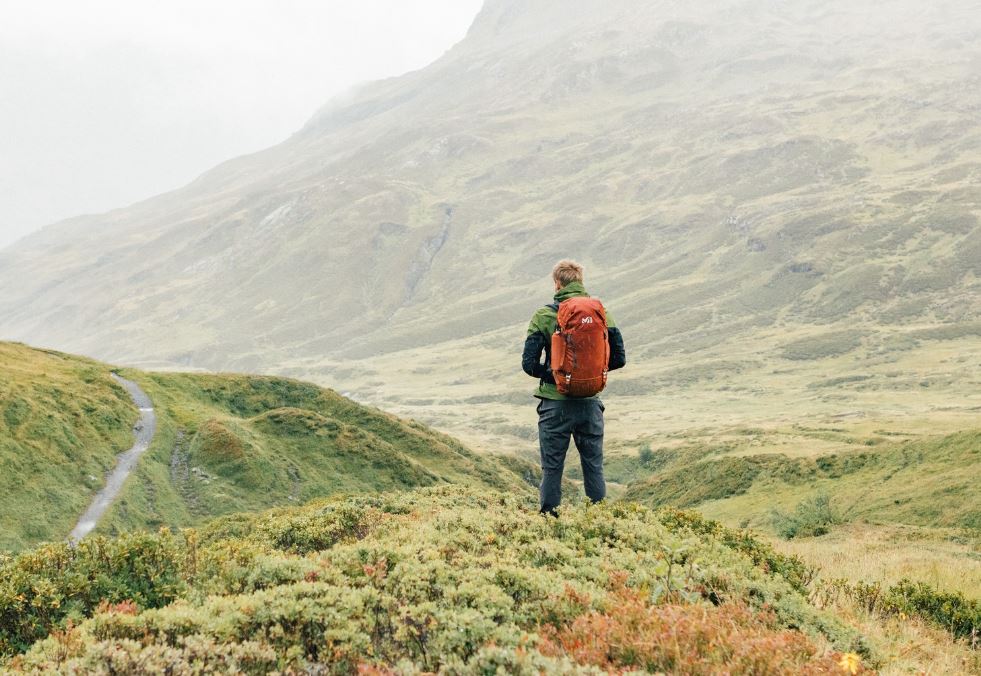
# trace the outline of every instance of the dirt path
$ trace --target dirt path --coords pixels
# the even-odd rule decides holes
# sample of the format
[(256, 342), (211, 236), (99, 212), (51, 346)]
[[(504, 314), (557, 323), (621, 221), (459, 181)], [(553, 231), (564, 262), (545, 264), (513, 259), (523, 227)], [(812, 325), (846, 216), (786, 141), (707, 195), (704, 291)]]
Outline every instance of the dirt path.
[(109, 475), (105, 486), (96, 496), (69, 536), (69, 540), (74, 542), (81, 539), (94, 529), (98, 522), (117, 497), (125, 481), (136, 466), (140, 457), (149, 447), (156, 429), (156, 417), (151, 400), (134, 382), (125, 379), (113, 373), (113, 378), (125, 388), (141, 412), (140, 419), (134, 427), (135, 444), (128, 450), (118, 455), (116, 466)]

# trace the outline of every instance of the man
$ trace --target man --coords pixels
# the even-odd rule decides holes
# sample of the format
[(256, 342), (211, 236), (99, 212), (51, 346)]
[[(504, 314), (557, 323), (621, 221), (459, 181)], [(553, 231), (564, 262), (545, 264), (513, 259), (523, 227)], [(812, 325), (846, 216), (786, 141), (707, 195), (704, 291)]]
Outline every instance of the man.
[[(565, 459), (572, 438), (580, 454), (585, 491), (590, 500), (597, 502), (605, 499), (606, 491), (603, 468), (604, 405), (597, 396), (575, 397), (565, 395), (560, 392), (552, 371), (552, 336), (556, 331), (561, 304), (573, 298), (590, 298), (583, 284), (583, 267), (574, 261), (562, 259), (553, 269), (552, 276), (555, 286), (554, 304), (539, 309), (531, 320), (523, 352), (522, 367), (527, 374), (540, 380), (535, 396), (541, 401), (538, 406), (540, 454), (543, 476), (540, 488), (540, 508), (543, 513), (554, 515), (561, 501), (561, 484)], [(605, 316), (609, 346), (608, 371), (623, 368), (626, 362), (623, 338), (612, 317), (607, 312)]]

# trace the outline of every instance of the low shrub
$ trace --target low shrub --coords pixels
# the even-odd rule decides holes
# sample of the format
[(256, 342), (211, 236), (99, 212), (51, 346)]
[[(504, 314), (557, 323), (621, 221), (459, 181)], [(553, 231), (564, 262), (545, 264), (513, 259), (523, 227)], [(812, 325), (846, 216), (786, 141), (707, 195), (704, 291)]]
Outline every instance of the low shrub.
[(187, 553), (183, 540), (167, 531), (157, 534), (135, 533), (112, 539), (101, 537), (88, 538), (74, 546), (67, 544), (51, 544), (6, 560), (0, 559), (0, 657), (24, 650), (69, 618), (78, 619), (89, 615), (103, 603), (133, 603), (140, 608), (155, 608), (168, 604), (183, 594), (186, 588), (183, 572)]
[[(840, 673), (839, 656), (823, 654), (802, 633), (781, 629), (772, 613), (752, 611), (742, 604), (726, 604), (719, 606), (651, 605), (643, 592), (620, 586), (611, 593), (604, 608), (583, 614), (563, 627), (543, 627), (542, 653), (552, 656), (568, 656), (578, 664), (595, 666), (609, 673), (620, 673), (626, 670), (640, 670), (651, 673), (711, 674), (726, 673), (749, 674), (818, 673)], [(862, 671), (859, 659), (852, 674)]]
[(771, 511), (771, 522), (778, 535), (786, 539), (792, 539), (798, 537), (813, 537), (827, 534), (833, 526), (841, 524), (843, 519), (833, 506), (828, 495), (818, 495), (800, 502), (796, 507), (793, 513), (787, 513), (777, 510)]
[(657, 511), (660, 521), (675, 533), (683, 529), (694, 534), (716, 538), (726, 546), (749, 557), (755, 565), (768, 572), (781, 576), (799, 593), (806, 594), (809, 586), (816, 576), (816, 569), (806, 564), (803, 559), (796, 555), (790, 556), (779, 553), (772, 546), (756, 537), (748, 531), (731, 529), (718, 522), (707, 519), (695, 512), (685, 511), (669, 508), (663, 508)]
[(350, 538), (363, 539), (369, 532), (374, 522), (380, 517), (380, 513), (375, 509), (356, 504), (338, 502), (326, 505), (316, 511), (281, 517), (277, 519), (260, 521), (254, 537), (267, 543), (275, 549), (300, 554), (328, 549), (339, 542)]
[(947, 630), (957, 638), (969, 639), (974, 647), (981, 645), (981, 603), (967, 598), (961, 593), (942, 592), (924, 583), (905, 579), (884, 589), (880, 583), (857, 583), (848, 587), (847, 592), (856, 602), (870, 612), (895, 615), (918, 616)]
[[(71, 628), (67, 633), (61, 632), (44, 642), (55, 658), (44, 667), (44, 671), (64, 673), (157, 674), (215, 674), (224, 673), (261, 676), (278, 670), (281, 662), (275, 650), (271, 647), (258, 642), (227, 643), (213, 638), (196, 636), (179, 639), (175, 645), (145, 645), (142, 641), (128, 639), (96, 642), (86, 649), (80, 658), (74, 655), (80, 651), (75, 644), (81, 640), (76, 629)], [(25, 669), (21, 659), (14, 659), (10, 666), (15, 670)]]

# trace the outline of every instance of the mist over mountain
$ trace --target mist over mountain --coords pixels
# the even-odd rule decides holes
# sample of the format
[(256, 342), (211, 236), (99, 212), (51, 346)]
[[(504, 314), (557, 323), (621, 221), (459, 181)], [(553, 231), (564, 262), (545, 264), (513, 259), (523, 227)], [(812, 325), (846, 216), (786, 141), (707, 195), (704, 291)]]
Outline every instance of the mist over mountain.
[(181, 186), (223, 160), (277, 144), (297, 130), (326, 99), (362, 82), (421, 68), (464, 36), (482, 0), (428, 0), (422, 4), (375, 0), (346, 3), (297, 0), (287, 7), (263, 1), (229, 4), (175, 0), (162, 6), (124, 0), (98, 0), (83, 5), (64, 0), (46, 0), (33, 3), (5, 3), (0, 10), (0, 145), (0, 249), (46, 224), (77, 215), (97, 213), (123, 206)]
[[(512, 356), (526, 319), (548, 295), (547, 273), (556, 258), (572, 255), (587, 264), (589, 288), (612, 304), (630, 342), (632, 374), (646, 374), (672, 354), (721, 359), (736, 345), (786, 353), (788, 336), (832, 341), (831, 356), (859, 346), (882, 351), (912, 326), (971, 325), (981, 314), (981, 13), (973, 2), (728, 1), (708, 4), (641, 0), (488, 0), (463, 41), (426, 69), (367, 85), (349, 97), (329, 103), (286, 143), (224, 163), (182, 189), (121, 210), (55, 224), (0, 254), (0, 336), (128, 363), (286, 371), (360, 385), (391, 396), (384, 363), (407, 363), (426, 349), (440, 363), (466, 352), (475, 367), (433, 365), (443, 378), (472, 382), (515, 370)], [(368, 360), (345, 381), (344, 367), (359, 359)]]

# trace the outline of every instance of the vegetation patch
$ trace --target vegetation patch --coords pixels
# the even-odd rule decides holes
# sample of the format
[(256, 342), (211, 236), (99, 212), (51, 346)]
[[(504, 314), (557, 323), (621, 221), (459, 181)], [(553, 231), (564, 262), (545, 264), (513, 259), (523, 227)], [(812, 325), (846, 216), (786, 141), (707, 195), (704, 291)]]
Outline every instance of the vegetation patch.
[(315, 411), (296, 408), (278, 408), (258, 415), (254, 420), (255, 423), (268, 429), (277, 429), (283, 433), (295, 435), (316, 434), (323, 436), (333, 437), (339, 434), (342, 426), (335, 420), (331, 420)]
[(710, 500), (718, 500), (742, 494), (751, 488), (756, 480), (762, 476), (798, 477), (806, 472), (806, 462), (793, 460), (781, 455), (772, 454), (756, 456), (725, 456), (718, 459), (673, 465), (668, 469), (642, 481), (630, 485), (623, 498), (655, 506), (691, 507)]
[(74, 547), (64, 543), (48, 545), (15, 557), (0, 557), (0, 657), (22, 651), (54, 629), (92, 614), (101, 604), (129, 602), (140, 608), (161, 607), (187, 592), (186, 577), (187, 550), (182, 537), (163, 531), (154, 535), (142, 533), (128, 534), (115, 539), (93, 538), (84, 540)]
[[(883, 522), (977, 530), (981, 524), (981, 496), (975, 476), (981, 467), (981, 432), (963, 432), (947, 436), (894, 443), (880, 438), (869, 438), (862, 446), (863, 450), (805, 458), (792, 458), (777, 454), (754, 456), (727, 456), (690, 462), (682, 459), (628, 485), (623, 497), (652, 506), (699, 507), (714, 516), (736, 524), (761, 519), (787, 533), (806, 534), (825, 520), (825, 528), (835, 523), (824, 518), (810, 519), (822, 511), (822, 494), (846, 509), (835, 517)], [(834, 430), (800, 430), (807, 434), (840, 442), (854, 443)], [(774, 518), (769, 508), (774, 504), (797, 505), (810, 514), (791, 512)]]
[(759, 539), (746, 530), (737, 530), (729, 528), (716, 521), (710, 520), (695, 512), (669, 508), (658, 509), (658, 515), (664, 525), (676, 533), (690, 532), (701, 537), (710, 537), (718, 540), (726, 546), (750, 557), (754, 564), (766, 571), (778, 574), (786, 580), (800, 593), (805, 593), (816, 574), (816, 569), (807, 565), (799, 556), (789, 556), (779, 553), (770, 545)]
[(911, 332), (911, 336), (916, 339), (925, 340), (936, 340), (940, 341), (953, 340), (970, 337), (977, 337), (981, 336), (981, 322), (966, 322), (939, 326), (927, 329), (922, 329)]
[(833, 506), (828, 495), (817, 495), (799, 502), (793, 512), (788, 513), (777, 510), (771, 511), (771, 522), (776, 533), (786, 539), (792, 539), (798, 537), (813, 537), (827, 534), (831, 528), (844, 522), (844, 518)]
[(838, 388), (844, 385), (848, 385), (865, 382), (872, 380), (875, 376), (863, 374), (855, 374), (857, 375), (842, 376), (823, 380), (808, 384), (808, 389), (833, 388)]
[(210, 465), (215, 464), (220, 465), (231, 462), (243, 461), (247, 456), (246, 445), (241, 438), (220, 422), (215, 420), (209, 420), (199, 429), (192, 446), (197, 452), (198, 457)]
[(967, 640), (973, 648), (981, 648), (981, 602), (967, 598), (959, 592), (942, 592), (927, 584), (904, 579), (893, 585), (885, 586), (878, 582), (868, 583), (862, 581), (852, 584), (840, 578), (821, 583), (815, 591), (816, 597), (825, 601), (843, 596), (852, 600), (871, 613), (904, 617), (920, 617), (950, 632), (954, 637)]
[[(50, 603), (19, 602), (28, 582), (2, 597), (6, 614), (16, 602), (21, 634), (4, 644), (8, 671), (73, 673), (128, 668), (176, 672), (207, 667), (217, 671), (327, 673), (417, 671), (538, 673), (678, 667), (692, 673), (714, 673), (732, 658), (740, 665), (820, 671), (857, 652), (869, 666), (875, 661), (860, 636), (832, 616), (813, 607), (778, 570), (765, 571), (740, 549), (697, 531), (715, 528), (695, 518), (685, 527), (685, 516), (660, 514), (633, 504), (584, 505), (562, 509), (559, 518), (542, 517), (533, 501), (511, 495), (442, 486), (414, 492), (315, 502), (303, 507), (221, 519), (200, 532), (162, 533), (126, 541), (135, 562), (120, 578), (112, 567), (102, 569), (103, 581), (72, 614), (50, 615)], [(58, 586), (67, 549), (58, 546), (24, 554), (0, 567), (0, 583), (7, 585), (28, 566), (32, 572), (31, 587)], [(80, 554), (85, 570), (99, 570), (99, 557)], [(87, 546), (111, 548), (116, 541), (96, 538)], [(671, 646), (686, 646), (680, 655)]]
[(784, 345), (779, 356), (789, 360), (816, 360), (834, 357), (846, 354), (856, 349), (860, 346), (865, 335), (863, 331), (845, 330), (816, 335), (803, 338)]
[(653, 605), (646, 594), (625, 586), (612, 590), (603, 608), (587, 612), (563, 627), (545, 626), (541, 651), (546, 655), (568, 657), (578, 665), (597, 667), (611, 674), (629, 669), (652, 673), (711, 674), (720, 672), (745, 674), (782, 673), (840, 673), (842, 657), (822, 653), (801, 633), (783, 629), (773, 614), (752, 611), (742, 605), (730, 603), (719, 606)]

